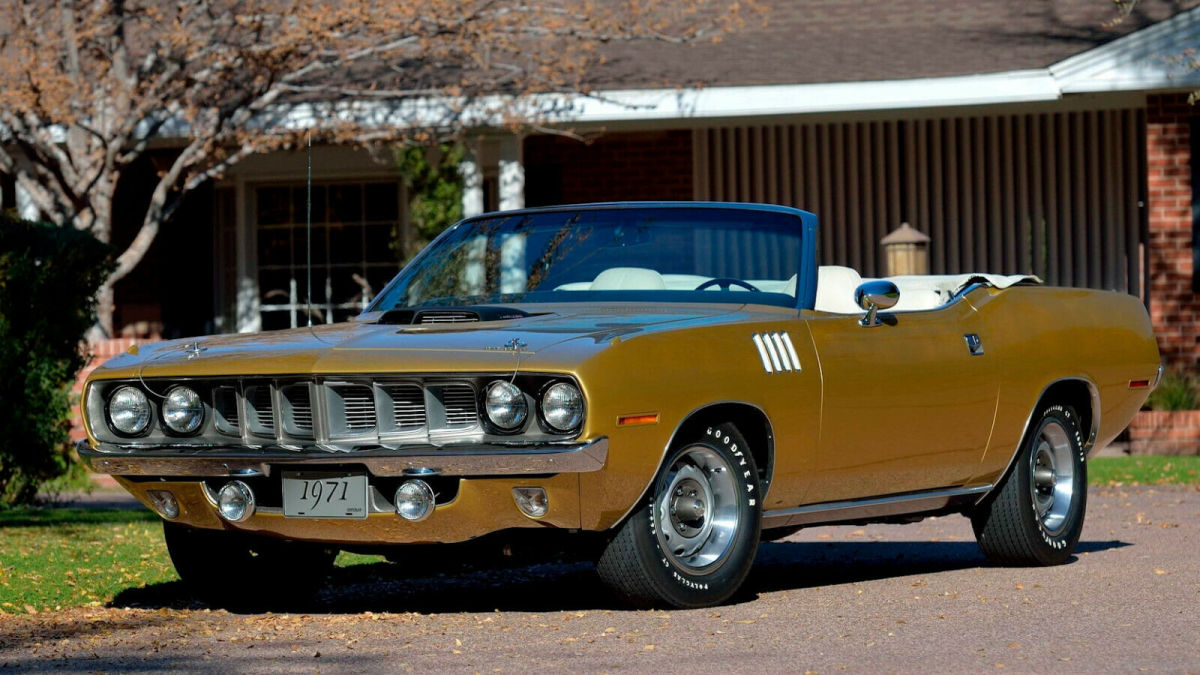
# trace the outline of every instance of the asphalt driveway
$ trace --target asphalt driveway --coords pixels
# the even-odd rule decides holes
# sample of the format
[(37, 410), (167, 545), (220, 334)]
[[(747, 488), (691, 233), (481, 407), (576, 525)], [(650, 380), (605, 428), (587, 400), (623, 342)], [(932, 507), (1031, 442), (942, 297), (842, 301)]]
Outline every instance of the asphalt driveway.
[(67, 670), (170, 669), (231, 671), (451, 670), (474, 672), (549, 671), (816, 672), (853, 671), (1033, 671), (1200, 672), (1200, 487), (1093, 489), (1082, 543), (1070, 564), (1053, 568), (991, 568), (976, 549), (967, 520), (952, 516), (910, 525), (810, 529), (781, 542), (764, 544), (744, 595), (731, 606), (692, 611), (633, 611), (622, 608), (600, 587), (585, 563), (402, 579), (387, 565), (341, 571), (332, 584), (305, 613), (237, 614), (200, 607), (175, 583), (123, 592), (113, 607), (0, 618), (0, 670)]

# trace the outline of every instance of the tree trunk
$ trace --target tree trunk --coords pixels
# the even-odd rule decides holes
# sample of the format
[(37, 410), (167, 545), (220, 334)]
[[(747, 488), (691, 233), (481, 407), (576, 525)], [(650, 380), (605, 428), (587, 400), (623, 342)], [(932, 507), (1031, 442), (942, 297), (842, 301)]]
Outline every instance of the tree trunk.
[(86, 336), (88, 342), (114, 337), (113, 315), (114, 311), (114, 304), (113, 281), (109, 278), (98, 290), (96, 296), (96, 311), (97, 317), (96, 322), (88, 332)]

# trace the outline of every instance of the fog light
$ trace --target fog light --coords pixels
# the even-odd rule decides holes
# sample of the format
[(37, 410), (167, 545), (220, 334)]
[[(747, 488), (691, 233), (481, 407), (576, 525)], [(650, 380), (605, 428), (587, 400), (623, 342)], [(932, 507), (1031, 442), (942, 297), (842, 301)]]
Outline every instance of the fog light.
[(548, 496), (544, 488), (536, 487), (515, 487), (512, 489), (515, 502), (521, 511), (526, 515), (532, 518), (540, 518), (548, 513)]
[(435, 505), (435, 495), (429, 484), (422, 480), (409, 480), (400, 485), (395, 494), (395, 508), (398, 515), (407, 520), (416, 522), (423, 520), (431, 514)]
[(230, 522), (242, 522), (253, 516), (255, 509), (255, 499), (252, 491), (244, 482), (235, 480), (227, 483), (220, 489), (217, 498), (218, 509), (221, 517)]
[(152, 504), (154, 509), (163, 517), (167, 519), (175, 519), (179, 514), (179, 506), (177, 501), (171, 492), (160, 490), (148, 490), (146, 494)]

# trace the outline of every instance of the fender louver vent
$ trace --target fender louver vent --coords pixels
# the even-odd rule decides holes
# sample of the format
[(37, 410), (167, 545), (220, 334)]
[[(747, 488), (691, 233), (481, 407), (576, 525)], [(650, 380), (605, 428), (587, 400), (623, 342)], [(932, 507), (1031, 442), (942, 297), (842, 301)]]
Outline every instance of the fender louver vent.
[(421, 324), (442, 323), (452, 323), (475, 322), (479, 322), (479, 317), (478, 313), (472, 311), (452, 310), (426, 310), (417, 314), (413, 323)]
[(771, 332), (769, 333), (755, 333), (752, 337), (764, 369), (768, 373), (801, 371), (802, 368), (793, 344), (787, 332)]

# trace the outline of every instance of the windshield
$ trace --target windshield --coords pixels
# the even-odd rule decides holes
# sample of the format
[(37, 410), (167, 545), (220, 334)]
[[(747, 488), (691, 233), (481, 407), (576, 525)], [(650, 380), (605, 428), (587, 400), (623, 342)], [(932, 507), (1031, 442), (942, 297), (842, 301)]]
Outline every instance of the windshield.
[(463, 222), (433, 243), (406, 267), (375, 301), (369, 312), (428, 306), (455, 306), (493, 303), (599, 301), (703, 302), (748, 302), (796, 307), (797, 278), (802, 258), (802, 224), (796, 214), (737, 208), (649, 207), (550, 211), (505, 214)]

